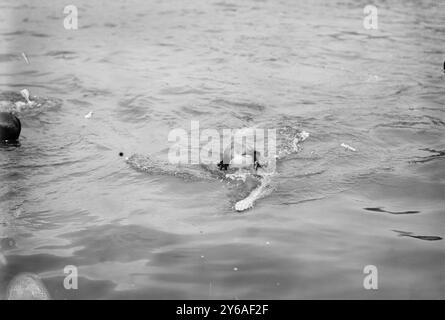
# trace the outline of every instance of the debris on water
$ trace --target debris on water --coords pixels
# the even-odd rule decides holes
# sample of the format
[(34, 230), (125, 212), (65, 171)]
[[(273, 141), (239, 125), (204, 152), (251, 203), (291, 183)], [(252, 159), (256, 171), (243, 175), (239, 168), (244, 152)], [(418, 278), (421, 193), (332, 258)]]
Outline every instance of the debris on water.
[(86, 116), (85, 114), (85, 119), (90, 119), (92, 117), (93, 113), (91, 110)]
[(270, 242), (268, 241), (267, 240), (266, 245), (270, 245)]
[(201, 257), (203, 260), (205, 256), (203, 255), (201, 255)]
[(124, 155), (123, 152), (120, 152), (119, 155), (121, 157)]
[(234, 271), (238, 271), (238, 268), (236, 267), (233, 268)]
[(50, 296), (45, 286), (38, 276), (34, 274), (28, 273), (24, 273), (18, 275), (12, 279), (8, 287), (7, 292), (7, 300), (50, 300)]
[(22, 56), (27, 64), (30, 64), (29, 60), (25, 52), (22, 52)]
[(352, 151), (354, 151), (355, 153), (356, 149), (355, 148), (351, 146), (344, 143), (342, 143), (341, 146), (346, 149)]

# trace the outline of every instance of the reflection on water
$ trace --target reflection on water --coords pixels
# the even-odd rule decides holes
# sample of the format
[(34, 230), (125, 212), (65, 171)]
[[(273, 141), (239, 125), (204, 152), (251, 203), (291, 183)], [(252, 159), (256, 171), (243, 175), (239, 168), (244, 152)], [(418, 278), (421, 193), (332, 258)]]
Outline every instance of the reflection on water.
[[(444, 202), (445, 190), (444, 149), (444, 90), (443, 55), (445, 7), (441, 1), (414, 2), (396, 1), (379, 4), (379, 29), (363, 29), (363, 6), (353, 1), (151, 1), (131, 1), (125, 4), (79, 1), (79, 30), (71, 31), (63, 29), (63, 5), (55, 1), (29, 4), (24, 1), (1, 0), (0, 5), (0, 38), (5, 45), (0, 49), (0, 109), (12, 111), (23, 98), (19, 92), (26, 88), (39, 107), (19, 110), (23, 129), (19, 145), (0, 145), (0, 296), (4, 298), (9, 282), (22, 273), (38, 274), (53, 299), (279, 298), (445, 298)], [(232, 209), (245, 192), (239, 185), (216, 179), (187, 180), (173, 176), (147, 174), (147, 170), (135, 170), (119, 153), (166, 161), (169, 131), (175, 128), (189, 129), (191, 120), (199, 121), (201, 128), (286, 128), (282, 134), (304, 131), (311, 133), (302, 146), (277, 163), (273, 191), (241, 215)], [(363, 290), (363, 267), (374, 264), (379, 269), (379, 290)], [(75, 265), (79, 271), (78, 290), (66, 290), (63, 285), (65, 265)], [(347, 151), (341, 144), (353, 146), (357, 152)]]

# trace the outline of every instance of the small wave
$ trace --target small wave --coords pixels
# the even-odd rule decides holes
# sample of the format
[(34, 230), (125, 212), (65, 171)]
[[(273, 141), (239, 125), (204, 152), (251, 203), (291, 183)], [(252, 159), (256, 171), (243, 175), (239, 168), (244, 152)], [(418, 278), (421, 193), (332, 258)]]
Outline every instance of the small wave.
[(391, 230), (394, 232), (398, 233), (399, 237), (409, 237), (421, 240), (428, 241), (435, 241), (442, 240), (442, 237), (438, 236), (430, 236), (420, 235), (416, 235), (411, 232), (402, 231), (396, 230)]
[(152, 157), (140, 155), (141, 154), (134, 154), (126, 160), (129, 165), (136, 170), (148, 173), (151, 175), (166, 175), (178, 177), (190, 181), (195, 181), (202, 180), (215, 179), (214, 172), (207, 170), (202, 170), (202, 167), (189, 165), (174, 165), (167, 162), (156, 159)]
[(212, 101), (212, 104), (213, 103), (220, 106), (228, 107), (232, 108), (233, 107), (244, 109), (250, 110), (258, 112), (263, 112), (266, 110), (266, 106), (260, 103), (252, 102), (247, 102), (233, 101), (222, 99), (217, 99)]
[(326, 198), (325, 196), (321, 196), (319, 197), (312, 197), (305, 199), (294, 201), (287, 201), (281, 202), (281, 204), (286, 205), (295, 205), (304, 203), (309, 202), (315, 201), (322, 200)]
[(21, 59), (20, 55), (16, 54), (9, 53), (7, 54), (0, 54), (0, 62), (8, 62)]
[(26, 34), (28, 32), (25, 30), (16, 30), (18, 31), (6, 32), (0, 33), (0, 35), (7, 36), (18, 36)]
[(410, 163), (424, 163), (429, 162), (435, 160), (442, 160), (445, 155), (445, 150), (437, 150), (427, 148), (421, 149), (419, 150), (426, 151), (432, 153), (436, 153), (433, 155), (422, 157), (418, 157), (418, 159), (416, 160), (411, 160)]
[(0, 35), (7, 36), (18, 36), (27, 35), (35, 37), (44, 38), (50, 37), (51, 36), (45, 33), (36, 32), (32, 32), (24, 30), (18, 30), (16, 31), (10, 32), (0, 33)]
[(50, 51), (45, 54), (47, 56), (55, 58), (63, 58), (61, 59), (70, 58), (74, 58), (74, 57), (76, 54), (77, 53), (73, 51), (61, 50), (53, 50), (55, 51)]
[(119, 118), (125, 121), (133, 122), (137, 122), (145, 120), (151, 117), (152, 113), (152, 108), (153, 102), (147, 97), (140, 95), (129, 97), (120, 100), (118, 103), (119, 108), (117, 111)]
[(176, 87), (170, 87), (162, 89), (158, 92), (162, 95), (187, 95), (192, 94), (199, 95), (208, 93), (206, 91), (190, 87), (191, 86), (180, 86)]
[(396, 215), (411, 214), (416, 214), (421, 212), (419, 211), (414, 210), (404, 211), (394, 211), (384, 210), (383, 208), (379, 207), (367, 207), (369, 208), (364, 208), (364, 210), (376, 212), (387, 213)]
[(188, 114), (195, 116), (208, 115), (212, 114), (211, 113), (210, 110), (202, 110), (206, 108), (204, 107), (199, 107), (199, 108), (191, 106), (184, 106), (186, 107), (182, 107), (182, 110)]

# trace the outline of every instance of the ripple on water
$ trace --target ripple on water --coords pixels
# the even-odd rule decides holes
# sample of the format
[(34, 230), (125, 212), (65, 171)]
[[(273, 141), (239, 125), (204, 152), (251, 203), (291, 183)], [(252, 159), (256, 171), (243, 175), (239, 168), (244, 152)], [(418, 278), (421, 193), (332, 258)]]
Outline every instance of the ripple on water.
[(416, 239), (427, 241), (435, 241), (442, 240), (442, 237), (437, 236), (433, 236), (417, 235), (413, 234), (413, 232), (409, 232), (396, 230), (391, 230), (398, 234), (399, 237), (410, 237)]

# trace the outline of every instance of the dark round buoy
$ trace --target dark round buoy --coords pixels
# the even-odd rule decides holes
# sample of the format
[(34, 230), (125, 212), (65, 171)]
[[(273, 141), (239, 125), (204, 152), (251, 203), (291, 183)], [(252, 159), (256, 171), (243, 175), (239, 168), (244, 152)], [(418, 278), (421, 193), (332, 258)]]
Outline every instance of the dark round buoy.
[(119, 155), (121, 157), (124, 155), (123, 152), (120, 152)]
[(21, 132), (21, 123), (19, 119), (17, 117), (10, 113), (4, 112), (0, 112), (0, 141), (14, 141), (18, 140), (19, 137)]

